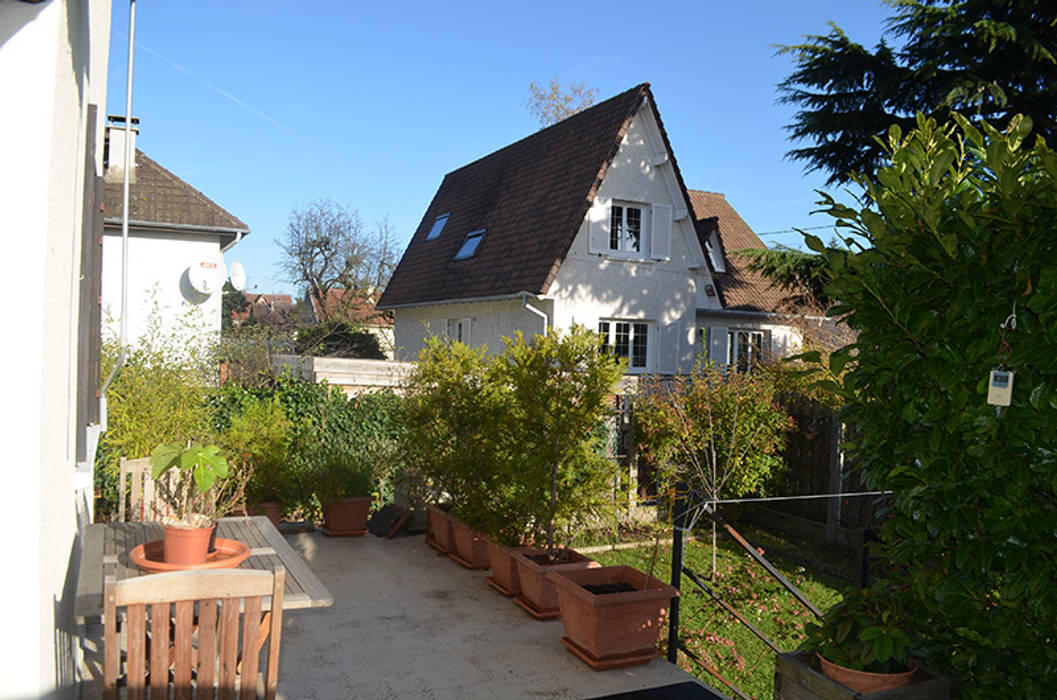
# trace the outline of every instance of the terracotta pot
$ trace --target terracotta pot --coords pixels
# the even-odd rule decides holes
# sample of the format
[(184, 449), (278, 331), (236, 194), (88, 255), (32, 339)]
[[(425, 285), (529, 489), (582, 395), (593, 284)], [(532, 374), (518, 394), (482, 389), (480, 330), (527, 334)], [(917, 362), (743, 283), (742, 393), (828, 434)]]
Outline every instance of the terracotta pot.
[(526, 547), (526, 551), (520, 551), (513, 554), (522, 591), (518, 598), (519, 602), (527, 603), (530, 608), (529, 612), (537, 617), (548, 618), (558, 617), (559, 611), (559, 603), (555, 586), (546, 577), (549, 572), (574, 570), (601, 566), (597, 563), (569, 549), (565, 562), (559, 564), (541, 565), (531, 557), (543, 552)]
[(490, 565), (492, 570), (491, 584), (506, 595), (511, 596), (521, 594), (522, 592), (518, 570), (513, 555), (518, 552), (532, 550), (527, 547), (507, 547), (488, 539), (487, 544)]
[(205, 528), (197, 528), (193, 529), (179, 528), (163, 525), (163, 559), (166, 563), (186, 565), (195, 565), (205, 563), (208, 555), (211, 537), (215, 528), (215, 524)]
[(454, 544), (454, 551), (449, 553), (455, 560), (467, 568), (476, 569), (483, 569), (491, 566), (485, 536), (453, 517), (449, 517)]
[(372, 501), (372, 497), (347, 497), (345, 498), (322, 506), (325, 527), (324, 533), (330, 535), (362, 535), (366, 533), (366, 527), (369, 511)]
[(847, 668), (829, 661), (820, 655), (816, 654), (823, 674), (836, 681), (863, 694), (874, 693), (910, 685), (918, 668), (917, 661), (911, 658), (908, 662), (908, 671), (893, 673), (874, 673)]
[[(586, 661), (606, 661), (609, 668), (646, 662), (657, 656), (656, 643), (662, 629), (662, 620), (672, 598), (680, 595), (677, 589), (630, 566), (611, 566), (595, 568), (569, 569), (550, 572), (546, 578), (556, 587), (563, 625), (568, 639), (589, 657)], [(584, 585), (614, 585), (625, 584), (635, 590), (610, 593), (592, 593)]]
[(429, 521), (432, 531), (433, 544), (442, 551), (447, 552), (455, 551), (454, 545), (450, 517), (447, 511), (435, 506), (430, 506), (427, 510)]
[(273, 525), (277, 528), (281, 520), (282, 503), (274, 501), (267, 501), (256, 504), (252, 509), (254, 514), (267, 516)]

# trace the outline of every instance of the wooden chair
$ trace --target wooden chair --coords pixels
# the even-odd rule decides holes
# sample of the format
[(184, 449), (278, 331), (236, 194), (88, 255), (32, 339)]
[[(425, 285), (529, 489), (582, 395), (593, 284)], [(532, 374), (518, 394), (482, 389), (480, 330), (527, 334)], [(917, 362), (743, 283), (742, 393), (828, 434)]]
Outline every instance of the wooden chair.
[[(264, 698), (275, 699), (281, 636), (282, 611), (285, 571), (281, 566), (277, 571), (241, 570), (212, 570), (166, 573), (115, 581), (112, 575), (104, 580), (104, 698), (117, 698), (119, 682), (123, 677), (129, 698), (146, 698), (149, 688), (151, 700), (167, 699), (172, 686), (174, 698), (225, 698), (257, 699), (259, 662), (264, 643), (268, 644), (264, 682)], [(118, 609), (126, 609), (121, 628), (124, 644), (119, 641)], [(262, 598), (271, 595), (271, 610), (262, 614)]]
[[(155, 483), (151, 476), (150, 458), (128, 459), (121, 457), (119, 464), (118, 505), (118, 520), (122, 522), (159, 520), (171, 511), (158, 497), (155, 488)], [(130, 483), (126, 492), (126, 478)], [(126, 499), (129, 505), (126, 510)]]

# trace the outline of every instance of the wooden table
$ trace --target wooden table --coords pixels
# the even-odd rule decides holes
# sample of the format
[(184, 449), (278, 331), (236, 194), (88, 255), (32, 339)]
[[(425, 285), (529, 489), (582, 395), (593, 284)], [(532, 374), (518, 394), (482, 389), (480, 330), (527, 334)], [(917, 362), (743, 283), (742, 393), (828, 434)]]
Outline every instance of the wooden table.
[[(162, 538), (161, 526), (155, 522), (129, 522), (125, 523), (97, 523), (88, 526), (83, 537), (77, 593), (74, 612), (79, 621), (95, 621), (102, 617), (103, 609), (102, 593), (104, 576), (112, 572), (119, 580), (148, 574), (130, 560), (129, 551), (137, 545)], [(273, 570), (281, 565), (287, 570), (283, 606), (285, 610), (315, 607), (330, 607), (334, 599), (317, 577), (265, 516), (221, 518), (217, 524), (217, 537), (245, 542), (251, 549), (251, 555), (237, 567), (242, 569)]]

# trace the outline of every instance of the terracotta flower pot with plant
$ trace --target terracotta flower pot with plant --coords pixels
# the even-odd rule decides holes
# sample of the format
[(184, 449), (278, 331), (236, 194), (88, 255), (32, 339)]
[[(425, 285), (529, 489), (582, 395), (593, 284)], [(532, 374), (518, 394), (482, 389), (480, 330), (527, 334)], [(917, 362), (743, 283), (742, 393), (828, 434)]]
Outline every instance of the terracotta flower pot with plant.
[(429, 530), (427, 538), (427, 543), (439, 551), (446, 554), (455, 551), (454, 541), (450, 517), (445, 504), (428, 506), (427, 511)]
[(171, 564), (196, 565), (204, 563), (207, 559), (216, 521), (232, 504), (222, 486), (229, 476), (228, 462), (216, 445), (199, 446), (192, 443), (185, 447), (179, 443), (169, 443), (156, 446), (150, 457), (151, 471), (159, 496), (173, 511), (162, 520), (164, 561)]
[(861, 693), (873, 693), (909, 685), (913, 682), (918, 663), (908, 655), (910, 639), (903, 629), (910, 620), (890, 591), (877, 589), (848, 592), (842, 601), (827, 611), (822, 622), (809, 624), (801, 650), (816, 653), (823, 674)]
[(490, 536), (487, 540), (488, 557), (492, 575), (486, 578), (486, 582), (501, 593), (509, 597), (520, 595), (522, 591), (518, 570), (514, 555), (524, 551), (531, 551), (530, 547), (519, 546), (508, 547)]
[(313, 466), (310, 473), (313, 489), (321, 505), (324, 523), (322, 530), (327, 536), (361, 536), (366, 534), (368, 516), (373, 499), (372, 492), (375, 486), (374, 474), (370, 466), (338, 451), (328, 451), (321, 449), (315, 453)]
[(555, 551), (528, 548), (517, 552), (512, 557), (515, 563), (521, 588), (521, 594), (515, 597), (515, 601), (531, 615), (537, 619), (554, 619), (560, 615), (558, 593), (554, 583), (547, 576), (554, 572), (561, 572), (601, 566), (598, 563), (570, 549), (560, 548)]
[(611, 566), (607, 567), (559, 570), (549, 573), (547, 579), (556, 587), (562, 621), (566, 634), (562, 641), (574, 653), (596, 670), (646, 663), (658, 656), (656, 645), (671, 599), (680, 594), (675, 588), (630, 566)]
[(454, 549), (448, 553), (450, 557), (463, 566), (470, 569), (487, 569), (490, 565), (486, 536), (461, 520), (454, 514), (449, 514)]

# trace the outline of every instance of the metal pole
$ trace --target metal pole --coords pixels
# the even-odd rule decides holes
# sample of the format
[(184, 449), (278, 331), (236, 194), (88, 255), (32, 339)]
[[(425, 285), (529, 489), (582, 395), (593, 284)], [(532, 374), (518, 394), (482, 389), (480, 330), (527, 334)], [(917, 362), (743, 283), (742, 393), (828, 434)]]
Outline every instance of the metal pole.
[[(680, 589), (681, 577), (683, 562), (683, 533), (686, 521), (686, 512), (688, 500), (684, 497), (688, 490), (687, 483), (680, 482), (676, 485), (674, 496), (672, 500), (673, 516), (673, 540), (671, 570), (671, 584), (676, 590)], [(671, 598), (670, 605), (668, 642), (667, 656), (670, 663), (676, 664), (678, 660), (679, 644), (679, 596)]]

